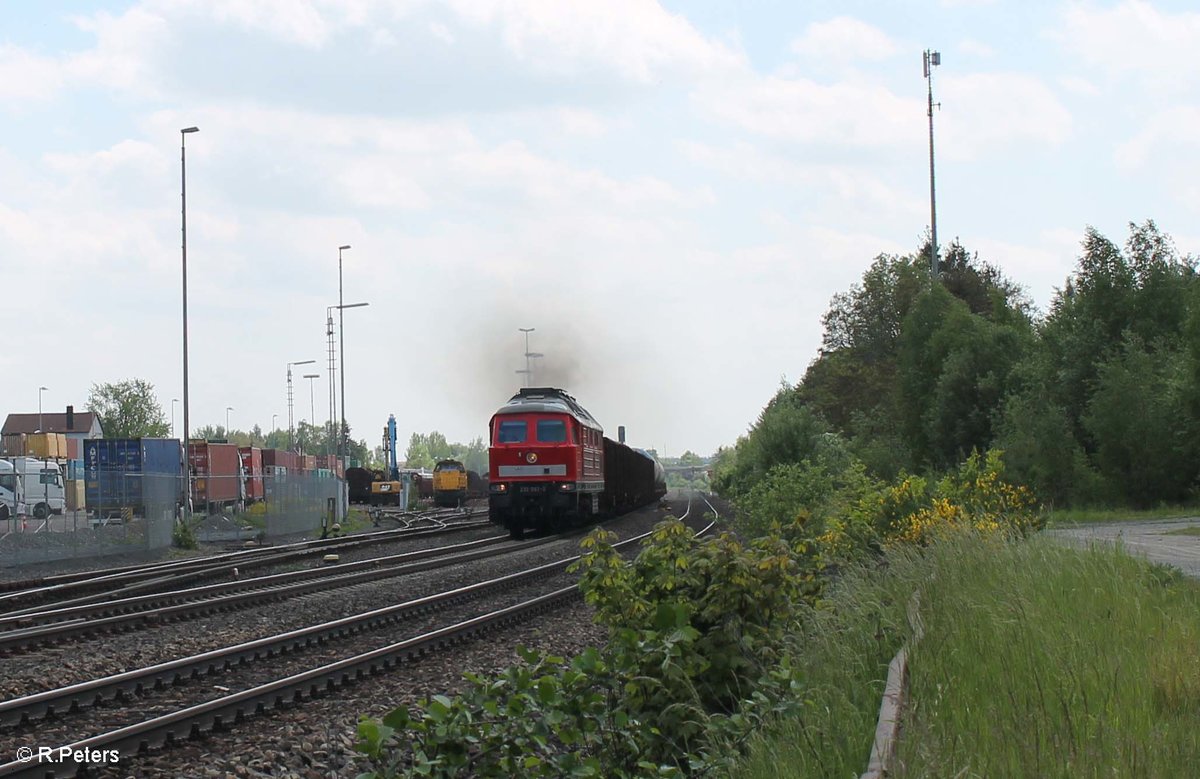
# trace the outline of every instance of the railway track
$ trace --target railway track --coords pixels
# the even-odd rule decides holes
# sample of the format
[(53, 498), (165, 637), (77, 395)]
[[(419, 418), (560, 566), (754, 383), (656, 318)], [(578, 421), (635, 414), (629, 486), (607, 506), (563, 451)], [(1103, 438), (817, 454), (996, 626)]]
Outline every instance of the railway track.
[(61, 642), (69, 639), (122, 630), (130, 630), (297, 597), (463, 563), (540, 546), (557, 539), (545, 538), (515, 543), (504, 534), (465, 543), (374, 558), (366, 560), (131, 597), (46, 610), (0, 615), (0, 652), (7, 653)]
[[(527, 620), (578, 598), (578, 589), (572, 582), (521, 600), (352, 655), (294, 670), (290, 673), (209, 700), (173, 705), (170, 710), (63, 746), (67, 759), (55, 762), (15, 761), (0, 766), (0, 776), (53, 777), (71, 776), (90, 762), (86, 756), (115, 749), (126, 759), (147, 748), (155, 748), (211, 730), (232, 726), (258, 713), (302, 701), (424, 655)], [(193, 680), (317, 647), (438, 610), (560, 576), (578, 555), (416, 600), (181, 659), (0, 703), (0, 729), (25, 728), (46, 716), (89, 709), (109, 701), (133, 698), (143, 705), (142, 696)], [(631, 548), (649, 532), (619, 542), (620, 547)], [(39, 733), (45, 733), (45, 723), (39, 723)], [(691, 514), (691, 500), (683, 518)], [(712, 523), (697, 532), (707, 532)]]
[(203, 557), (142, 565), (88, 571), (0, 583), (0, 615), (37, 610), (28, 604), (40, 604), (66, 598), (70, 604), (79, 605), (88, 601), (81, 594), (100, 592), (92, 600), (110, 599), (153, 590), (158, 587), (230, 574), (236, 568), (239, 572), (335, 553), (415, 538), (454, 533), (490, 525), (487, 521), (475, 519), (484, 513), (476, 511), (469, 514), (457, 513), (453, 516), (419, 517), (434, 524), (427, 527), (406, 525), (399, 528), (335, 538), (316, 539), (269, 547), (259, 547)]

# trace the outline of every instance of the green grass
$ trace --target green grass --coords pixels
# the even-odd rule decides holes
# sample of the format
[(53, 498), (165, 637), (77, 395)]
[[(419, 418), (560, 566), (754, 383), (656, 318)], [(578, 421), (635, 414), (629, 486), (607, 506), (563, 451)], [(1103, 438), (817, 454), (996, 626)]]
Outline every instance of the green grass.
[(1189, 517), (1200, 516), (1200, 508), (1193, 506), (1161, 506), (1156, 508), (1144, 509), (1110, 508), (1084, 508), (1058, 509), (1047, 512), (1047, 518), (1049, 526), (1060, 526), (1078, 524), (1099, 523)]
[(1162, 533), (1165, 535), (1200, 536), (1200, 527), (1192, 526), (1173, 530)]
[(909, 633), (903, 607), (919, 585), (925, 636), (910, 657), (911, 690), (894, 777), (1005, 777), (1192, 776), (1200, 762), (1200, 586), (1174, 569), (1137, 560), (1110, 546), (1076, 550), (1042, 537), (1009, 545), (968, 535), (924, 550), (894, 549), (885, 568), (848, 570), (832, 591), (827, 609), (809, 614), (795, 636), (802, 645), (804, 715), (774, 724), (756, 737), (733, 779), (766, 779), (773, 776), (856, 778), (867, 766), (888, 661)]
[(805, 712), (800, 718), (778, 722), (753, 740), (746, 758), (732, 775), (736, 779), (774, 779), (778, 777), (842, 777), (854, 779), (867, 767), (888, 663), (909, 635), (904, 609), (923, 573), (917, 565), (891, 566), (885, 575), (874, 564), (846, 571), (830, 593), (827, 603), (819, 610), (807, 612), (795, 635), (804, 681)]
[(1171, 568), (1149, 565), (1112, 548), (1072, 549), (1040, 537), (1024, 543), (1003, 545), (972, 540), (943, 544), (929, 551), (927, 563), (932, 574), (921, 603), (927, 635), (910, 656), (911, 696), (899, 750), (898, 776), (1031, 777), (1194, 776), (1200, 752), (1200, 587)]

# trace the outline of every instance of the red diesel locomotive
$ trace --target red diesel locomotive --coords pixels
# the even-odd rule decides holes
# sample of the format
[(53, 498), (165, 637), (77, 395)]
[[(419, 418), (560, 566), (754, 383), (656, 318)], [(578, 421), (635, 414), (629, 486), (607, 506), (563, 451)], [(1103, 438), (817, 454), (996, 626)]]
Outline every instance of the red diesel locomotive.
[(492, 522), (505, 526), (513, 538), (522, 538), (527, 527), (550, 532), (606, 516), (615, 515), (658, 500), (666, 493), (664, 470), (648, 453), (605, 438), (602, 427), (575, 399), (559, 388), (524, 388), (493, 415), (489, 425), (489, 515)]

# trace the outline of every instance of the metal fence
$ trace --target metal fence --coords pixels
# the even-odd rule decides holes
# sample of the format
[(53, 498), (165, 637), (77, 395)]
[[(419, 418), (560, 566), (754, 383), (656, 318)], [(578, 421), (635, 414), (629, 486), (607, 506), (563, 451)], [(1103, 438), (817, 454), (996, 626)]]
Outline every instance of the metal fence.
[[(90, 490), (79, 489), (79, 501), (68, 495), (66, 510), (41, 520), (31, 515), (12, 516), (0, 522), (0, 567), (82, 558), (96, 558), (123, 555), (135, 558), (148, 557), (171, 546), (174, 528), (182, 516), (183, 481), (178, 475), (132, 474), (115, 471), (97, 474)], [(344, 482), (323, 471), (262, 476), (261, 483), (241, 483), (232, 476), (224, 482), (214, 479), (195, 484), (191, 527), (198, 541), (210, 543), (251, 540), (318, 532), (333, 512), (333, 501), (345, 498)], [(85, 501), (90, 492), (91, 505)]]
[[(334, 511), (333, 504), (344, 491), (344, 482), (322, 472), (281, 473), (262, 476), (262, 495), (256, 494), (257, 484), (240, 504), (224, 501), (221, 509), (196, 504), (195, 509), (198, 516), (207, 509), (209, 515), (196, 523), (195, 533), (198, 540), (206, 542), (252, 540), (318, 532)], [(207, 494), (224, 495), (218, 484), (207, 484), (195, 490), (199, 501)]]
[(0, 567), (69, 559), (125, 555), (140, 556), (169, 547), (180, 500), (179, 478), (173, 475), (145, 474), (109, 474), (109, 482), (113, 487), (106, 500), (90, 508), (81, 505), (73, 496), (67, 498), (68, 508), (42, 519), (29, 515), (15, 515), (10, 510), (8, 519), (0, 523)]

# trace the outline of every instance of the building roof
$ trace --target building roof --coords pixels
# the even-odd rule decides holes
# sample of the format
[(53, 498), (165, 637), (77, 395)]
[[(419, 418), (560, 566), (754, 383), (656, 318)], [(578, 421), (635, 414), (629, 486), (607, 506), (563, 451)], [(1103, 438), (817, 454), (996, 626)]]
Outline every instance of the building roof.
[(9, 414), (0, 432), (4, 435), (39, 432), (39, 415), (41, 419), (40, 432), (71, 433), (88, 433), (92, 428), (94, 423), (99, 430), (99, 423), (92, 412), (74, 412), (73, 428), (67, 429), (65, 413), (43, 413)]

